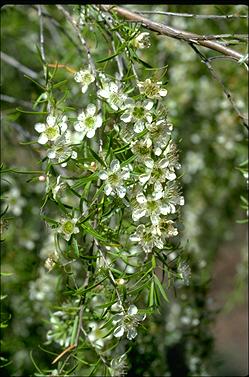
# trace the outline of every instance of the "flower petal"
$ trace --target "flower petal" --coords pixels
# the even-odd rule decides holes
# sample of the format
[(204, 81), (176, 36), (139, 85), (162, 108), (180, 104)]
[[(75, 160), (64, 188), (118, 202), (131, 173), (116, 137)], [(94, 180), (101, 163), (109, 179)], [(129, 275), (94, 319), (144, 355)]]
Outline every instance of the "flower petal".
[(140, 204), (146, 203), (147, 201), (147, 200), (144, 194), (143, 193), (139, 193), (136, 197), (137, 202)]
[(160, 89), (159, 92), (159, 94), (161, 97), (165, 97), (167, 94), (167, 90), (165, 89)]
[(89, 115), (92, 116), (96, 113), (96, 106), (93, 104), (88, 104), (87, 109), (86, 107), (86, 112), (89, 117)]
[(123, 198), (126, 194), (126, 188), (123, 186), (119, 186), (121, 187), (116, 187), (116, 191), (118, 196), (121, 198)]
[(124, 327), (122, 326), (118, 326), (114, 331), (113, 335), (118, 338), (123, 336), (124, 332)]
[(137, 121), (134, 125), (134, 132), (139, 133), (143, 131), (144, 127), (144, 123), (141, 121)]
[(90, 129), (92, 130), (88, 130), (88, 132), (86, 134), (87, 137), (90, 138), (94, 137), (95, 133), (95, 129)]
[(151, 110), (154, 104), (152, 101), (146, 100), (144, 102), (144, 108), (147, 110)]
[(74, 129), (79, 132), (82, 132), (84, 129), (83, 123), (81, 122), (79, 122), (74, 125)]
[(51, 127), (53, 127), (56, 123), (56, 117), (52, 116), (53, 115), (48, 115), (46, 119), (47, 124)]
[(106, 180), (108, 177), (108, 175), (106, 171), (100, 171), (99, 176), (100, 179), (102, 180)]
[(130, 340), (134, 339), (137, 335), (137, 331), (135, 327), (130, 327), (127, 332), (127, 338)]
[(141, 208), (134, 210), (132, 213), (132, 217), (134, 221), (137, 221), (142, 217), (146, 215), (146, 209), (139, 209)]
[(43, 132), (44, 132), (45, 128), (46, 128), (44, 123), (36, 123), (34, 127), (36, 131), (40, 133)]
[(38, 143), (43, 145), (47, 143), (48, 139), (48, 138), (45, 134), (41, 134), (39, 138), (38, 139)]
[(127, 111), (123, 113), (120, 118), (123, 122), (128, 123), (130, 122), (132, 118), (132, 114), (129, 112)]
[(109, 196), (112, 192), (113, 191), (111, 186), (108, 184), (107, 184), (104, 189), (106, 195)]
[(133, 315), (137, 314), (138, 310), (138, 308), (134, 305), (130, 305), (127, 312), (128, 312), (129, 315)]
[(117, 172), (120, 168), (120, 164), (119, 160), (115, 159), (114, 161), (113, 159), (110, 165), (110, 170), (113, 172)]
[(101, 127), (102, 123), (102, 117), (100, 114), (96, 116), (95, 121), (95, 127), (97, 128)]

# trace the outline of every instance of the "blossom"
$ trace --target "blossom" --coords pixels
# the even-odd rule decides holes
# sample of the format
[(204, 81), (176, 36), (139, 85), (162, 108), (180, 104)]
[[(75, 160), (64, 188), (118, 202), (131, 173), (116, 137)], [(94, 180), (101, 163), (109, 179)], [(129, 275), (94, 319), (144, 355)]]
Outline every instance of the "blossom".
[(124, 353), (123, 355), (119, 355), (113, 358), (110, 363), (110, 366), (109, 371), (110, 369), (111, 376), (123, 376), (127, 367), (127, 363), (126, 356)]
[(167, 94), (167, 90), (162, 88), (161, 87), (162, 82), (157, 82), (151, 80), (151, 79), (147, 79), (143, 82), (138, 82), (138, 86), (141, 94), (143, 94), (147, 97), (153, 99), (160, 99), (160, 97), (165, 97)]
[(146, 32), (141, 32), (143, 33), (140, 33), (134, 38), (133, 43), (134, 47), (142, 49), (150, 47), (150, 42), (149, 37), (150, 33)]
[(92, 138), (95, 134), (96, 129), (102, 126), (102, 118), (100, 114), (96, 114), (96, 106), (93, 104), (89, 104), (87, 107), (85, 112), (83, 111), (79, 114), (78, 119), (77, 117), (78, 121), (74, 126), (75, 130), (83, 134), (81, 135), (82, 139), (85, 137), (85, 134), (88, 138)]
[(124, 102), (127, 98), (127, 96), (123, 93), (115, 82), (112, 82), (102, 81), (103, 88), (98, 90), (97, 93), (100, 97), (104, 98), (113, 110), (118, 111), (118, 110), (123, 108)]
[(140, 175), (139, 178), (140, 182), (143, 184), (149, 181), (150, 184), (155, 184), (160, 182), (164, 182), (167, 180), (172, 181), (176, 179), (176, 175), (174, 171), (174, 166), (170, 165), (170, 161), (166, 158), (161, 158), (163, 159), (157, 160), (155, 163), (152, 159), (151, 163), (151, 167), (147, 162), (147, 167), (146, 172)]
[(75, 73), (74, 78), (75, 81), (82, 84), (82, 89), (81, 87), (82, 93), (84, 93), (87, 91), (88, 87), (91, 83), (95, 81), (95, 78), (93, 74), (88, 70), (80, 70), (80, 71)]
[(47, 155), (49, 159), (53, 162), (61, 164), (62, 167), (65, 167), (68, 163), (64, 161), (70, 159), (68, 158), (76, 159), (77, 157), (77, 152), (72, 150), (72, 148), (68, 145), (67, 144), (69, 141), (68, 137), (67, 132), (65, 134), (59, 137), (55, 141), (51, 148), (47, 151)]
[(135, 242), (139, 242), (140, 247), (141, 246), (145, 253), (150, 253), (155, 245), (157, 247), (160, 249), (163, 249), (163, 242), (159, 236), (151, 231), (151, 227), (146, 228), (144, 224), (140, 224), (137, 228), (135, 232), (135, 233), (130, 236), (130, 240)]
[(99, 175), (100, 179), (105, 181), (105, 186), (104, 190), (106, 195), (108, 196), (117, 194), (120, 198), (123, 198), (126, 194), (126, 188), (123, 181), (129, 179), (130, 175), (130, 169), (127, 167), (121, 168), (120, 166), (120, 162), (116, 159), (110, 163), (110, 167), (108, 170), (104, 170), (99, 173)]
[(151, 150), (152, 145), (152, 141), (151, 140), (146, 138), (147, 139), (140, 139), (135, 141), (131, 143), (131, 150), (136, 157), (137, 162), (141, 162), (143, 164), (148, 167), (152, 167), (153, 165), (153, 161), (151, 157), (151, 153), (152, 149)]
[(64, 218), (60, 220), (60, 225), (57, 230), (58, 233), (62, 233), (63, 238), (68, 241), (69, 241), (72, 235), (72, 234), (76, 234), (79, 233), (79, 229), (76, 225), (78, 219), (74, 218), (70, 219), (71, 218)]
[(107, 333), (106, 329), (102, 328), (103, 327), (103, 323), (102, 322), (98, 323), (93, 321), (88, 325), (91, 330), (89, 334), (88, 333), (88, 338), (91, 343), (93, 346), (94, 347), (99, 350), (103, 348), (105, 344), (105, 340), (107, 340), (107, 336), (106, 338)]
[(177, 235), (178, 234), (178, 230), (175, 226), (174, 228), (174, 221), (166, 219), (167, 218), (160, 218), (159, 223), (154, 226), (152, 230), (152, 233), (157, 235), (161, 237), (163, 239), (169, 238)]
[(145, 216), (150, 218), (152, 224), (154, 225), (158, 224), (160, 215), (161, 214), (163, 213), (163, 209), (162, 205), (161, 200), (160, 200), (163, 195), (163, 191), (156, 191), (152, 194), (154, 195), (149, 195), (146, 197), (143, 193), (139, 193), (136, 197), (136, 199), (138, 203), (135, 207), (132, 213), (132, 217), (134, 221), (138, 221), (141, 218)]
[(126, 314), (123, 310), (123, 312), (114, 316), (113, 323), (118, 325), (115, 329), (113, 335), (118, 338), (123, 336), (124, 333), (127, 332), (127, 338), (130, 340), (134, 339), (137, 335), (137, 332), (136, 327), (138, 326), (139, 322), (143, 321), (146, 318), (146, 314), (138, 314), (138, 308), (134, 305), (130, 305)]
[(42, 144), (46, 144), (49, 141), (54, 141), (62, 134), (66, 131), (67, 127), (67, 118), (68, 117), (64, 116), (61, 118), (57, 116), (48, 115), (46, 119), (46, 123), (38, 123), (34, 126), (36, 131), (41, 134), (38, 139), (38, 143)]
[(148, 138), (149, 137), (153, 143), (153, 147), (155, 155), (157, 156), (161, 155), (162, 151), (167, 145), (170, 139), (173, 128), (173, 126), (163, 119), (161, 119), (157, 121), (152, 123), (146, 123), (146, 127), (149, 132)]
[(153, 106), (153, 102), (149, 100), (142, 101), (138, 102), (136, 102), (132, 99), (130, 98), (125, 101), (124, 105), (125, 109), (124, 113), (123, 113), (120, 118), (124, 123), (134, 122), (134, 131), (137, 133), (142, 132), (145, 127), (146, 123), (151, 123), (152, 121), (152, 116), (150, 112)]
[(165, 215), (172, 213), (172, 214), (176, 212), (176, 206), (180, 205), (181, 206), (185, 205), (184, 204), (184, 197), (179, 194), (178, 189), (174, 182), (168, 182), (166, 186), (164, 188), (164, 193), (163, 197), (161, 201), (161, 212), (164, 216)]

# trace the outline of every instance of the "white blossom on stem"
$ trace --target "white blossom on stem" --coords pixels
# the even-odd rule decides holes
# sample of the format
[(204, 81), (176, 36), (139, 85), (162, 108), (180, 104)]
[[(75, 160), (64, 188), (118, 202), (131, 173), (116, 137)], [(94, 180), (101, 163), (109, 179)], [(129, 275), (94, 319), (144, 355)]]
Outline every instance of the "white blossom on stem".
[(75, 123), (74, 128), (75, 130), (81, 134), (81, 139), (83, 139), (86, 135), (87, 137), (88, 138), (92, 138), (95, 134), (97, 128), (101, 127), (102, 123), (102, 117), (100, 114), (96, 114), (97, 109), (95, 105), (93, 104), (89, 104), (86, 109), (85, 112), (83, 111), (79, 114), (78, 118), (78, 122)]

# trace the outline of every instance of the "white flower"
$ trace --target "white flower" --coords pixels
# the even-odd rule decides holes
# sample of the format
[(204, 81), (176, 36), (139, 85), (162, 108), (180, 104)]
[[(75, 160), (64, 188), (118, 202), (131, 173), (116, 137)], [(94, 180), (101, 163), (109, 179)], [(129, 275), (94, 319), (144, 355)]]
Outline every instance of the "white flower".
[(131, 150), (136, 157), (137, 162), (140, 162), (146, 166), (152, 166), (153, 162), (151, 161), (153, 161), (151, 157), (152, 148), (152, 142), (151, 140), (146, 138), (147, 139), (140, 139), (131, 143)]
[(68, 117), (64, 116), (61, 118), (57, 116), (48, 115), (46, 119), (46, 123), (38, 123), (34, 125), (35, 129), (38, 133), (42, 133), (38, 139), (38, 143), (42, 144), (46, 144), (49, 141), (54, 141), (62, 134), (66, 131), (67, 127), (67, 118)]
[(95, 78), (93, 74), (88, 70), (81, 70), (74, 75), (74, 80), (77, 82), (82, 84), (82, 93), (84, 93), (87, 91), (88, 87), (91, 83), (95, 81)]
[(144, 224), (140, 224), (137, 228), (135, 233), (134, 234), (130, 236), (130, 240), (134, 242), (139, 242), (140, 247), (141, 246), (145, 253), (150, 253), (155, 245), (157, 247), (162, 250), (164, 245), (160, 237), (151, 230), (151, 226), (146, 228)]
[(179, 194), (178, 189), (174, 182), (168, 182), (164, 189), (164, 196), (162, 200), (161, 201), (161, 212), (164, 216), (165, 215), (172, 213), (172, 214), (176, 212), (176, 208), (178, 205), (183, 206), (184, 204), (184, 197)]
[(99, 176), (101, 180), (105, 180), (105, 186), (104, 190), (106, 195), (108, 196), (117, 194), (120, 198), (123, 198), (126, 194), (126, 188), (123, 181), (129, 179), (130, 175), (130, 169), (127, 167), (121, 168), (120, 166), (120, 162), (116, 159), (111, 162), (110, 167), (109, 169), (105, 171), (100, 171)]
[(174, 227), (174, 221), (170, 220), (168, 220), (165, 218), (160, 218), (159, 223), (152, 228), (152, 233), (162, 238), (162, 240), (175, 236), (178, 234), (178, 229)]
[(67, 145), (69, 141), (67, 131), (65, 134), (57, 138), (51, 148), (47, 151), (47, 155), (49, 159), (53, 162), (61, 164), (62, 167), (65, 167), (68, 163), (63, 161), (70, 159), (68, 158), (76, 159), (77, 157), (77, 152), (73, 151), (71, 147)]
[(168, 124), (166, 120), (161, 119), (155, 122), (146, 124), (146, 128), (147, 128), (149, 132), (149, 136), (148, 136), (153, 142), (153, 147), (155, 155), (159, 156), (167, 145), (170, 139), (173, 128), (172, 124)]
[(111, 361), (109, 371), (110, 369), (111, 376), (116, 377), (125, 375), (125, 371), (127, 367), (126, 355), (124, 353), (123, 355), (119, 355), (113, 358)]
[(138, 86), (141, 94), (143, 94), (147, 97), (152, 99), (156, 99), (156, 98), (160, 99), (160, 97), (165, 97), (167, 94), (167, 90), (162, 88), (161, 87), (162, 82), (157, 82), (151, 80), (151, 79), (147, 79), (143, 82), (138, 82)]
[(52, 189), (51, 189), (53, 197), (56, 201), (57, 198), (57, 194), (58, 196), (59, 191), (65, 190), (66, 186), (66, 183), (64, 182), (60, 182), (61, 178), (61, 176), (59, 175), (56, 180), (56, 184), (52, 186), (51, 184)]
[(136, 102), (132, 99), (130, 98), (125, 101), (124, 105), (125, 109), (124, 113), (123, 113), (120, 118), (124, 123), (134, 122), (134, 131), (137, 133), (141, 132), (145, 128), (145, 124), (147, 123), (151, 123), (152, 121), (152, 116), (150, 112), (153, 106), (153, 102), (148, 100), (146, 100), (142, 102)]
[(138, 203), (138, 205), (134, 207), (134, 209), (132, 213), (132, 217), (134, 221), (138, 221), (141, 218), (145, 216), (150, 218), (152, 224), (154, 225), (158, 224), (160, 216), (162, 212), (162, 208), (161, 199), (163, 195), (163, 192), (158, 190), (159, 191), (154, 191), (153, 195), (148, 195), (146, 198), (143, 193), (139, 193), (136, 197), (136, 199)]
[(124, 104), (124, 102), (127, 98), (127, 96), (121, 91), (116, 83), (112, 82), (110, 82), (102, 81), (103, 88), (97, 91), (97, 95), (101, 97), (102, 98), (106, 99), (107, 102), (113, 110), (118, 111), (118, 110), (123, 108)]
[(60, 220), (60, 225), (57, 229), (58, 234), (59, 233), (62, 233), (63, 238), (68, 241), (69, 241), (72, 235), (72, 234), (76, 234), (79, 233), (79, 229), (76, 225), (78, 219), (74, 218), (72, 219), (68, 218), (64, 218)]
[(176, 179), (176, 175), (174, 171), (174, 167), (173, 165), (169, 165), (170, 161), (166, 158), (162, 158), (163, 159), (155, 161), (151, 160), (149, 165), (148, 160), (146, 166), (147, 167), (146, 172), (140, 175), (139, 177), (139, 181), (143, 184), (149, 181), (150, 184), (157, 184), (157, 186), (160, 182), (164, 182), (167, 180), (172, 181)]
[(113, 335), (118, 338), (123, 336), (124, 333), (127, 332), (127, 338), (130, 340), (134, 339), (137, 335), (137, 332), (136, 327), (138, 326), (139, 322), (143, 321), (146, 317), (146, 314), (137, 314), (138, 310), (136, 306), (134, 305), (130, 305), (127, 311), (127, 313), (123, 312), (121, 314), (117, 314), (114, 316), (113, 323), (118, 325), (115, 329)]
[(104, 347), (105, 343), (105, 339), (106, 341), (108, 337), (106, 337), (107, 333), (106, 329), (102, 328), (103, 322), (98, 323), (93, 321), (89, 323), (89, 327), (91, 330), (89, 334), (88, 333), (88, 338), (91, 343), (96, 349), (100, 350)]
[(134, 38), (133, 43), (134, 47), (142, 49), (150, 47), (150, 41), (149, 39), (150, 33), (146, 32), (141, 32), (143, 33), (140, 33)]
[(81, 136), (82, 140), (85, 136), (85, 134), (88, 138), (92, 138), (95, 134), (96, 129), (102, 126), (102, 118), (100, 114), (96, 114), (96, 106), (93, 104), (89, 104), (87, 107), (85, 112), (83, 111), (79, 114), (78, 119), (77, 117), (78, 121), (74, 126), (75, 130), (83, 134)]

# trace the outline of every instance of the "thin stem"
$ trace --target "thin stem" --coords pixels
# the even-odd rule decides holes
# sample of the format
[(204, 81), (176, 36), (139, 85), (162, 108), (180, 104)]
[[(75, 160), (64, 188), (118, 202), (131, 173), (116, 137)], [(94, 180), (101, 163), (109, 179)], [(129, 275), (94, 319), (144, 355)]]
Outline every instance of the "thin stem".
[(197, 54), (201, 59), (202, 62), (206, 65), (214, 79), (219, 83), (222, 88), (225, 95), (231, 104), (233, 108), (240, 120), (241, 124), (247, 128), (249, 131), (248, 122), (245, 117), (241, 114), (231, 94), (227, 88), (226, 87), (223, 81), (217, 74), (213, 67), (211, 66), (210, 61), (210, 60), (205, 57), (197, 48), (197, 47), (192, 44), (190, 44), (191, 47)]
[(1, 51), (0, 55), (2, 60), (8, 64), (19, 70), (21, 72), (29, 76), (34, 79), (38, 78), (38, 74), (29, 68), (25, 66), (18, 61), (16, 59)]
[(41, 5), (38, 5), (38, 13), (40, 21), (40, 46), (41, 56), (43, 64), (44, 76), (46, 81), (47, 74), (47, 71), (46, 58), (44, 44), (44, 34), (43, 19)]
[(245, 15), (236, 15), (232, 14), (226, 15), (201, 15), (197, 14), (181, 13), (170, 12), (158, 11), (154, 10), (156, 11), (134, 11), (134, 13), (139, 14), (156, 14), (168, 16), (181, 17), (190, 18), (209, 19), (226, 19), (230, 20), (233, 19), (246, 18), (249, 16)]
[(79, 39), (82, 45), (86, 52), (88, 61), (94, 75), (96, 76), (96, 68), (93, 60), (91, 56), (90, 50), (84, 38), (83, 38), (79, 28), (77, 24), (73, 18), (68, 11), (66, 11), (62, 5), (56, 5), (57, 8), (63, 13), (66, 18), (70, 23), (76, 32)]

